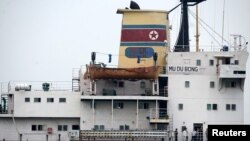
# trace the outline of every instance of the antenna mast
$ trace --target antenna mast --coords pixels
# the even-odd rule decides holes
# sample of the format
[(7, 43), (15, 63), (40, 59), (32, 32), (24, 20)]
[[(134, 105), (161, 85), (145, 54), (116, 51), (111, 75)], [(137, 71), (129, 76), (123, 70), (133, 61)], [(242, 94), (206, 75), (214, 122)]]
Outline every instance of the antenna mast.
[(224, 32), (224, 22), (225, 8), (225, 0), (223, 2), (223, 13), (222, 26), (222, 44), (221, 45), (223, 46)]

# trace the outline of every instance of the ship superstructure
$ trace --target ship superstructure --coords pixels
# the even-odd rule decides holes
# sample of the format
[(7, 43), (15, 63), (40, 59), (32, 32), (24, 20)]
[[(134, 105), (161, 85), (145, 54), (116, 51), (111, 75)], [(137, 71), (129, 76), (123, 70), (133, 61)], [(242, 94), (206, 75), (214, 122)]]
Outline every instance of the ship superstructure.
[(190, 138), (193, 130), (199, 131), (199, 140), (207, 140), (206, 131), (208, 124), (243, 124), (244, 110), (244, 83), (246, 75), (246, 61), (249, 56), (245, 46), (236, 46), (230, 47), (224, 46), (220, 50), (211, 52), (171, 52), (170, 47), (168, 15), (168, 11), (150, 10), (137, 9), (120, 9), (116, 12), (123, 15), (118, 68), (112, 68), (103, 63), (96, 63), (96, 52), (91, 53), (90, 63), (83, 67), (73, 70), (72, 82), (16, 82), (2, 83), (1, 87), (0, 122), (0, 140), (27, 140), (42, 141), (97, 140), (171, 140), (175, 139), (182, 140), (182, 131), (187, 130)]

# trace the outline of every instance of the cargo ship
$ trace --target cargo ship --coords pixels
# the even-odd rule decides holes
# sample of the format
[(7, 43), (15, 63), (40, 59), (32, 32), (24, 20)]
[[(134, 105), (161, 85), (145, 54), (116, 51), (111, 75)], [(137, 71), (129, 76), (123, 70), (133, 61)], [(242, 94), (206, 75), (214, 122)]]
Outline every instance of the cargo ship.
[[(104, 63), (97, 63), (96, 57), (98, 53), (93, 51), (90, 55), (89, 64), (78, 69), (72, 69), (72, 82), (53, 82), (11, 81), (7, 83), (1, 83), (0, 124), (0, 140), (7, 141), (75, 141), (94, 140), (98, 141), (108, 140), (143, 141), (158, 140), (163, 141), (184, 140), (183, 132), (186, 131), (187, 141), (191, 140), (194, 132), (197, 140), (207, 140), (207, 128), (209, 124), (244, 124), (244, 84), (246, 76), (246, 62), (248, 57), (247, 44), (237, 44), (236, 40), (243, 36), (235, 36), (235, 44), (221, 47), (216, 51), (207, 51), (199, 50), (190, 53), (188, 25), (188, 6), (198, 4), (204, 0), (179, 0), (182, 7), (182, 21), (179, 36), (172, 51), (170, 45), (170, 28), (168, 15), (172, 11), (140, 9), (139, 5), (131, 0), (130, 8), (118, 9), (117, 13), (122, 15), (121, 36), (118, 67), (114, 68)], [(106, 54), (111, 62), (112, 54)]]

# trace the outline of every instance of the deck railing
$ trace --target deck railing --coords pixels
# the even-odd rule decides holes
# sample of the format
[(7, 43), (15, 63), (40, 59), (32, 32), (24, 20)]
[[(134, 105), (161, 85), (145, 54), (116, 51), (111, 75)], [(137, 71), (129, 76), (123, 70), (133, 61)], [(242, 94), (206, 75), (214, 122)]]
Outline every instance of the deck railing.
[(167, 109), (165, 108), (151, 108), (150, 111), (150, 119), (169, 119), (168, 112), (167, 114)]
[(81, 130), (80, 133), (80, 138), (166, 138), (168, 136), (168, 132), (165, 130), (129, 130), (125, 131), (117, 130), (101, 130), (97, 131), (91, 130)]
[(11, 91), (72, 91), (72, 82), (70, 81), (11, 81), (8, 83), (1, 83), (1, 95), (6, 94), (7, 94)]

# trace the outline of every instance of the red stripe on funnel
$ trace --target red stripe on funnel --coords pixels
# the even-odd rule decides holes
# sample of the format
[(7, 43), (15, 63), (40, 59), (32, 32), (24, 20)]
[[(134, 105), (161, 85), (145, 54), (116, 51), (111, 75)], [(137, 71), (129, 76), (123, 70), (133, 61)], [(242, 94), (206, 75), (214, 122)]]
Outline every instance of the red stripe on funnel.
[(121, 41), (124, 42), (164, 42), (162, 41), (166, 40), (166, 30), (164, 29), (124, 29), (122, 30)]

